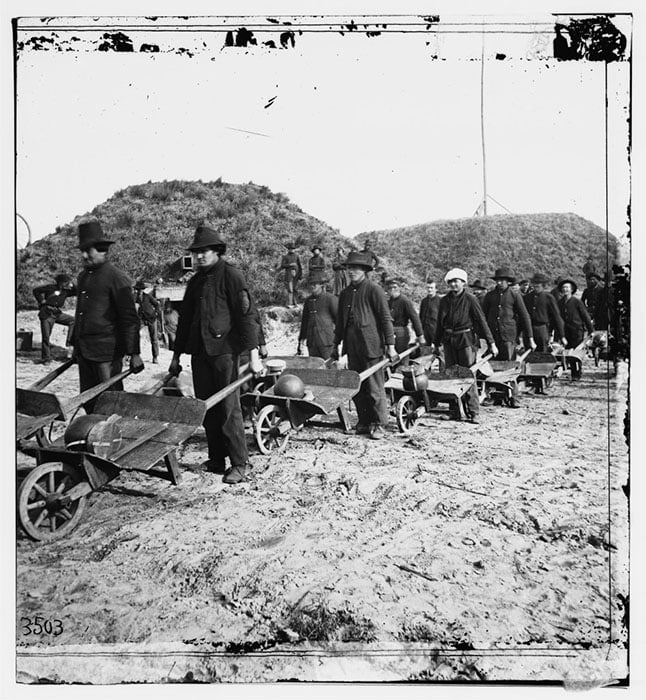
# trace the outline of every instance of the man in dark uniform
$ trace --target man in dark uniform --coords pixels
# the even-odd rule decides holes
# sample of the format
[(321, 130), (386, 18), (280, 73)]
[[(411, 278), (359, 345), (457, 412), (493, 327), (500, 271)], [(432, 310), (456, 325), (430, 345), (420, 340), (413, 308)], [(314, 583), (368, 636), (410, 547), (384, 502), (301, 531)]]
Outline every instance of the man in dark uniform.
[[(104, 236), (100, 223), (95, 220), (78, 224), (79, 248), (82, 252), (85, 268), (79, 275), (77, 283), (77, 302), (73, 336), (74, 350), (78, 365), (81, 392), (105, 381), (121, 372), (124, 356), (130, 356), (129, 365), (133, 372), (140, 372), (144, 366), (140, 356), (139, 335), (139, 321), (133, 297), (131, 279), (107, 260), (109, 246), (114, 243)], [(87, 411), (91, 413), (97, 400), (92, 400), (85, 405)], [(112, 391), (123, 390), (122, 382), (111, 386)]]
[[(392, 360), (397, 358), (394, 333), (386, 295), (381, 287), (367, 279), (367, 274), (372, 268), (372, 259), (368, 254), (352, 251), (345, 262), (351, 283), (340, 294), (335, 329), (333, 359), (339, 359), (339, 344), (343, 344), (342, 351), (348, 355), (348, 368), (360, 373), (381, 361), (385, 344), (387, 356)], [(358, 414), (357, 434), (367, 434), (373, 439), (381, 439), (388, 421), (388, 406), (385, 392), (383, 371), (378, 371), (365, 380), (353, 400)]]
[(597, 273), (593, 272), (587, 276), (587, 285), (581, 296), (581, 300), (586, 307), (590, 316), (594, 318), (596, 314), (596, 308), (598, 303), (601, 290), (601, 277)]
[(41, 363), (46, 364), (51, 362), (51, 351), (50, 338), (52, 330), (56, 323), (68, 327), (66, 345), (70, 347), (73, 334), (74, 317), (62, 311), (67, 297), (76, 296), (76, 289), (69, 276), (65, 274), (58, 274), (55, 278), (55, 284), (48, 284), (35, 287), (33, 293), (39, 306), (38, 317), (40, 321), (41, 333)]
[(472, 295), (482, 304), (484, 297), (487, 292), (487, 287), (483, 285), (479, 279), (476, 279), (473, 283), (469, 285)]
[(333, 286), (332, 293), (338, 297), (340, 293), (349, 283), (347, 272), (345, 268), (345, 253), (343, 248), (338, 247), (332, 264), (332, 267), (334, 274)]
[[(518, 335), (522, 332), (527, 340), (532, 350), (536, 349), (531, 322), (520, 292), (511, 288), (516, 282), (515, 278), (507, 267), (501, 267), (496, 270), (492, 278), (496, 282), (496, 287), (487, 293), (483, 299), (482, 306), (488, 325), (492, 332), (499, 351), (497, 359), (507, 361), (515, 359), (516, 355), (516, 343)], [(512, 397), (508, 405), (512, 408), (520, 408), (519, 402), (520, 394), (517, 383), (512, 382)]]
[(540, 352), (549, 352), (550, 329), (555, 328), (556, 337), (566, 346), (567, 342), (565, 337), (563, 320), (560, 314), (557, 303), (553, 295), (546, 291), (549, 284), (549, 277), (540, 273), (535, 273), (531, 279), (532, 289), (524, 298), (524, 302), (531, 321), (534, 339), (536, 343), (536, 350)]
[(158, 326), (158, 320), (161, 315), (161, 303), (153, 296), (145, 292), (146, 284), (142, 280), (138, 280), (135, 285), (135, 301), (138, 305), (138, 314), (142, 323), (148, 330), (151, 344), (152, 354), (152, 363), (158, 364), (159, 347)]
[(439, 310), (440, 298), (437, 292), (437, 283), (433, 280), (427, 280), (427, 295), (421, 300), (419, 315), (426, 344), (430, 346), (434, 343), (436, 329)]
[[(413, 327), (417, 341), (422, 346), (425, 341), (421, 321), (413, 304), (407, 297), (402, 294), (399, 280), (392, 279), (387, 282), (388, 299), (388, 303), (392, 318), (395, 337), (395, 350), (399, 354), (408, 348), (410, 339), (409, 322)], [(408, 358), (406, 358), (402, 364), (408, 365)]]
[[(195, 394), (197, 398), (206, 399), (235, 381), (238, 375), (238, 356), (244, 350), (249, 350), (251, 371), (256, 375), (262, 372), (257, 343), (257, 325), (247, 285), (241, 272), (223, 259), (226, 245), (220, 233), (205, 225), (199, 225), (189, 249), (195, 255), (197, 271), (188, 282), (181, 307), (174, 352), (168, 371), (176, 377), (181, 370), (180, 357), (182, 353), (190, 353)], [(204, 422), (208, 446), (208, 460), (203, 464), (209, 472), (224, 473), (223, 482), (232, 484), (245, 480), (250, 466), (239, 396), (240, 391), (236, 391), (207, 411)], [(225, 470), (225, 459), (229, 455), (231, 467)]]
[(530, 292), (530, 280), (524, 279), (519, 282), (519, 290), (520, 292), (523, 297)]
[[(559, 310), (564, 321), (564, 330), (568, 345), (572, 349), (578, 347), (585, 339), (585, 329), (589, 334), (593, 334), (594, 328), (590, 316), (585, 306), (580, 299), (576, 298), (574, 294), (577, 290), (577, 286), (574, 281), (566, 278), (561, 281), (559, 285), (559, 289), (563, 295), (558, 301)], [(573, 368), (572, 371), (572, 379), (577, 379), (581, 376), (580, 372)]]
[(325, 270), (325, 260), (321, 253), (321, 249), (319, 245), (315, 245), (311, 248), (312, 256), (308, 262), (308, 274), (312, 275), (311, 274), (315, 272), (319, 273), (323, 273)]
[(297, 354), (302, 355), (302, 342), (306, 342), (309, 356), (322, 358), (326, 360), (330, 357), (334, 348), (334, 335), (338, 304), (338, 298), (324, 290), (328, 279), (324, 272), (320, 271), (309, 274), (308, 283), (311, 293), (304, 302), (302, 318), (297, 349)]
[(380, 261), (376, 254), (372, 251), (372, 243), (370, 239), (366, 239), (364, 246), (361, 252), (368, 257), (372, 265), (372, 269), (376, 269), (379, 265)]
[[(453, 268), (444, 276), (450, 291), (441, 299), (435, 336), (433, 347), (443, 344), (445, 359), (445, 365), (447, 369), (455, 365), (469, 368), (476, 362), (478, 338), (485, 338), (492, 354), (496, 355), (498, 351), (479, 302), (474, 296), (466, 291), (468, 279), (466, 272), (458, 268)], [(470, 422), (478, 423), (480, 405), (475, 383), (465, 396)]]
[(296, 245), (293, 243), (288, 243), (286, 246), (288, 253), (282, 256), (281, 262), (276, 271), (278, 273), (283, 270), (283, 278), (287, 294), (287, 300), (289, 308), (295, 306), (295, 288), (302, 276), (302, 267), (300, 259), (296, 252)]

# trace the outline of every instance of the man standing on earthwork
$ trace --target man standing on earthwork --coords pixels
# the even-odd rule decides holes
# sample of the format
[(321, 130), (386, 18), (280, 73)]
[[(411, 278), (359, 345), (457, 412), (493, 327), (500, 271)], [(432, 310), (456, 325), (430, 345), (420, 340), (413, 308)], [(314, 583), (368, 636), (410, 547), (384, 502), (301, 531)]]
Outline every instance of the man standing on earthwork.
[(157, 365), (158, 361), (159, 349), (158, 321), (161, 316), (161, 303), (153, 296), (145, 292), (146, 285), (142, 280), (138, 280), (135, 285), (135, 301), (139, 306), (138, 313), (141, 320), (144, 325), (148, 330), (151, 344), (152, 354), (152, 362)]
[(311, 273), (308, 278), (308, 283), (311, 293), (304, 302), (302, 318), (297, 349), (297, 354), (302, 355), (302, 343), (306, 342), (309, 356), (322, 358), (326, 360), (331, 356), (334, 346), (334, 340), (335, 324), (338, 306), (338, 301), (337, 297), (327, 292), (325, 288), (328, 278), (323, 271)]
[[(385, 344), (387, 356), (392, 360), (397, 359), (393, 326), (385, 293), (381, 287), (367, 279), (367, 273), (373, 268), (371, 255), (360, 252), (351, 252), (345, 262), (351, 284), (341, 291), (335, 329), (333, 359), (339, 359), (339, 345), (348, 357), (348, 368), (360, 373), (381, 361)], [(377, 371), (362, 382), (359, 392), (353, 399), (358, 415), (357, 434), (367, 434), (373, 439), (381, 439), (388, 421), (388, 408), (384, 385), (384, 371)]]
[[(198, 225), (189, 250), (195, 255), (197, 272), (189, 280), (181, 306), (174, 352), (168, 371), (176, 377), (181, 370), (180, 358), (183, 353), (190, 354), (195, 394), (198, 399), (206, 399), (235, 381), (238, 376), (238, 356), (243, 351), (249, 351), (251, 371), (256, 375), (262, 372), (257, 340), (257, 326), (253, 304), (244, 277), (238, 269), (224, 260), (226, 244), (219, 232), (205, 225)], [(238, 390), (207, 411), (204, 422), (208, 446), (208, 459), (203, 465), (211, 473), (224, 474), (223, 483), (233, 484), (245, 480), (251, 467), (249, 460)], [(225, 460), (228, 455), (232, 466), (226, 469)]]
[(51, 351), (50, 338), (52, 330), (55, 324), (65, 325), (68, 329), (66, 345), (70, 346), (73, 334), (74, 317), (62, 311), (66, 300), (69, 296), (76, 296), (76, 289), (69, 276), (65, 274), (58, 274), (55, 278), (55, 284), (48, 284), (35, 287), (33, 293), (39, 306), (38, 316), (41, 328), (41, 363), (46, 364), (51, 362)]
[[(465, 290), (468, 280), (466, 272), (458, 268), (453, 268), (446, 274), (445, 279), (450, 291), (441, 299), (440, 304), (434, 346), (444, 345), (445, 365), (447, 369), (455, 365), (469, 368), (476, 362), (478, 337), (485, 339), (494, 357), (498, 352), (492, 333), (488, 326), (482, 309), (477, 299)], [(480, 405), (475, 383), (466, 395), (466, 406), (470, 422), (478, 423)]]
[(296, 304), (296, 293), (295, 295), (296, 286), (302, 277), (302, 267), (300, 259), (298, 255), (295, 251), (297, 246), (293, 243), (287, 243), (286, 247), (288, 251), (287, 254), (282, 256), (281, 262), (276, 272), (283, 271), (283, 279), (287, 294), (287, 305), (293, 308)]
[[(78, 246), (82, 253), (84, 269), (79, 275), (77, 283), (77, 303), (73, 337), (74, 351), (78, 366), (81, 392), (105, 381), (121, 372), (124, 356), (130, 356), (129, 365), (133, 372), (142, 371), (144, 364), (140, 356), (139, 333), (139, 321), (133, 297), (131, 279), (107, 260), (109, 246), (114, 243), (104, 235), (99, 221), (90, 221), (78, 225), (79, 242)], [(92, 413), (96, 399), (85, 404), (86, 410)], [(111, 387), (112, 391), (122, 390), (122, 383), (118, 382)]]

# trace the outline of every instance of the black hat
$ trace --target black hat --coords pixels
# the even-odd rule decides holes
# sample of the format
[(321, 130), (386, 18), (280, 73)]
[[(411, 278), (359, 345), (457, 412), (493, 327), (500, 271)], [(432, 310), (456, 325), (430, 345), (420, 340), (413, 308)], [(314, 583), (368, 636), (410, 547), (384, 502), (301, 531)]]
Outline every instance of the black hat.
[(285, 248), (289, 250), (291, 249), (295, 249), (298, 247), (295, 242), (291, 242), (291, 241), (284, 244)]
[(60, 285), (61, 284), (66, 284), (71, 282), (71, 279), (69, 275), (62, 273), (61, 273), (55, 276), (55, 282)]
[(545, 275), (541, 273), (535, 273), (532, 277), (530, 281), (533, 284), (538, 284), (549, 285), (549, 278)]
[(522, 279), (521, 281), (520, 279), (519, 285), (528, 284), (531, 282), (527, 279)]
[(473, 283), (469, 285), (470, 288), (479, 290), (486, 291), (487, 288), (483, 285), (479, 279), (476, 279)]
[(386, 287), (395, 286), (402, 286), (403, 282), (404, 281), (398, 278), (390, 278), (386, 280), (385, 285)]
[(602, 279), (600, 275), (595, 272), (590, 272), (586, 277), (587, 280), (592, 280), (590, 279), (595, 278), (599, 281)]
[(498, 268), (492, 276), (492, 279), (496, 280), (499, 279), (504, 279), (508, 280), (512, 284), (516, 284), (516, 279), (514, 275), (513, 275), (508, 267), (503, 266), (503, 267)]
[(78, 231), (79, 241), (78, 248), (83, 251), (91, 247), (95, 247), (100, 244), (105, 246), (115, 243), (104, 236), (100, 222), (95, 220), (94, 220), (78, 224)]
[(135, 289), (137, 290), (141, 290), (145, 289), (147, 285), (146, 284), (143, 280), (137, 280), (137, 281), (134, 286)]
[(194, 236), (194, 240), (188, 248), (188, 250), (193, 251), (216, 246), (226, 246), (226, 244), (219, 232), (205, 225), (198, 225)]
[(567, 278), (562, 278), (558, 284), (558, 287), (559, 291), (562, 291), (562, 288), (565, 283), (568, 283), (572, 285), (572, 290), (573, 294), (576, 293), (576, 292), (578, 288), (576, 283), (572, 280)]
[(322, 251), (322, 249), (320, 245), (316, 244), (311, 247), (311, 252), (313, 253), (317, 250)]
[(370, 255), (363, 253), (359, 251), (353, 251), (349, 253), (349, 254), (344, 264), (346, 267), (351, 266), (355, 266), (362, 267), (369, 271), (373, 269), (372, 257)]

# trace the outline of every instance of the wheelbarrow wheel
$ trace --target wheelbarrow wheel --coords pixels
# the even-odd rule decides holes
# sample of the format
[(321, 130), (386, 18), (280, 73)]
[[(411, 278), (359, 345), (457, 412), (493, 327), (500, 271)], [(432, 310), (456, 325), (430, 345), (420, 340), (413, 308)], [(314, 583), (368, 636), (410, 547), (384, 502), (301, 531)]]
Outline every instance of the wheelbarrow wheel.
[(405, 434), (409, 434), (417, 421), (417, 412), (416, 414), (417, 405), (415, 399), (410, 396), (402, 396), (398, 401), (396, 407), (396, 420), (399, 431)]
[(78, 525), (86, 505), (86, 495), (68, 502), (64, 501), (67, 493), (84, 480), (81, 472), (77, 467), (59, 462), (51, 462), (42, 464), (31, 470), (22, 483), (18, 493), (18, 514), (21, 525), (28, 536), (37, 541), (50, 542), (65, 537)]
[(286, 446), (289, 436), (288, 432), (283, 434), (279, 431), (279, 425), (284, 421), (279, 406), (269, 404), (263, 407), (258, 414), (256, 418), (255, 431), (255, 438), (259, 449), (262, 454), (269, 454), (275, 451), (282, 451)]

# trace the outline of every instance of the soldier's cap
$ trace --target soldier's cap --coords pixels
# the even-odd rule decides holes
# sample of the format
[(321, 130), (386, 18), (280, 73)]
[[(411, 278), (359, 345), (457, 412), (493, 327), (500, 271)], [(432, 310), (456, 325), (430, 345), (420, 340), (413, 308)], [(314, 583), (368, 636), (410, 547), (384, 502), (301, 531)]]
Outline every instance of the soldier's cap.
[(291, 241), (284, 244), (284, 247), (288, 250), (296, 249), (297, 247), (296, 243)]
[(329, 277), (325, 272), (321, 271), (314, 271), (308, 275), (307, 282), (309, 285), (320, 284), (324, 284), (329, 281)]
[(531, 282), (527, 279), (522, 279), (521, 281), (520, 279), (519, 285), (528, 284)]
[(107, 239), (103, 232), (100, 222), (96, 219), (78, 224), (78, 233), (79, 239), (78, 248), (82, 251), (98, 245), (107, 246), (113, 244), (114, 241)]
[(146, 288), (147, 287), (146, 283), (142, 280), (137, 280), (134, 286), (135, 290), (142, 290)]
[(595, 278), (599, 281), (602, 279), (600, 275), (595, 272), (590, 272), (586, 277), (587, 280), (592, 280), (590, 279)]
[(470, 288), (479, 290), (486, 291), (487, 288), (482, 283), (479, 279), (476, 279), (473, 283), (469, 285)]
[(390, 278), (385, 281), (385, 285), (387, 288), (395, 286), (399, 286), (398, 287), (402, 286), (403, 280), (402, 280), (398, 278)]
[(508, 280), (510, 284), (515, 284), (516, 280), (515, 276), (511, 272), (511, 270), (507, 267), (503, 266), (496, 269), (493, 275), (492, 274), (492, 279), (496, 280), (500, 279), (504, 279)]
[(220, 233), (214, 229), (206, 225), (197, 225), (193, 241), (187, 250), (194, 251), (217, 246), (226, 246), (226, 244)]
[(561, 291), (564, 284), (568, 283), (572, 285), (572, 290), (573, 294), (576, 293), (576, 292), (578, 288), (576, 282), (572, 280), (567, 278), (562, 278), (558, 284), (558, 288), (560, 292)]
[(535, 273), (532, 277), (530, 281), (533, 284), (538, 284), (549, 285), (549, 279), (547, 275), (540, 273)]
[(316, 244), (311, 247), (311, 251), (313, 254), (316, 250), (321, 251), (322, 251), (322, 249), (320, 245)]
[(364, 268), (369, 271), (373, 269), (372, 257), (369, 255), (360, 251), (351, 251), (348, 256), (344, 264), (346, 266), (344, 267), (355, 266)]
[(62, 273), (55, 275), (55, 282), (58, 284), (66, 284), (71, 282), (71, 278), (69, 275)]
[(467, 273), (463, 270), (459, 268), (453, 268), (447, 272), (443, 280), (447, 283), (454, 279), (461, 279), (466, 285), (468, 282), (468, 278)]

